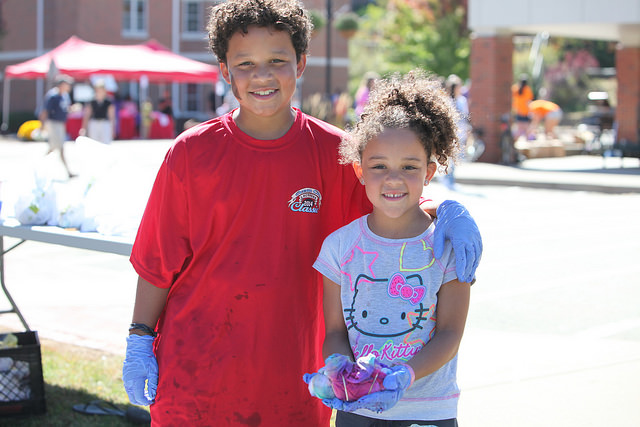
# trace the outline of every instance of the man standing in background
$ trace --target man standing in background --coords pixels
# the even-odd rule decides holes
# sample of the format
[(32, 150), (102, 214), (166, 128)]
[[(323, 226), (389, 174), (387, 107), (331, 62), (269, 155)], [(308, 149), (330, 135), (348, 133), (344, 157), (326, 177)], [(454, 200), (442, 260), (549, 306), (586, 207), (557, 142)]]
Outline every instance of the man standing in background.
[(39, 118), (48, 134), (49, 150), (47, 154), (59, 149), (61, 159), (70, 179), (75, 176), (70, 171), (64, 156), (64, 143), (66, 139), (66, 125), (67, 115), (71, 102), (69, 94), (74, 81), (69, 75), (60, 75), (56, 77), (54, 88), (48, 91), (45, 97), (43, 108), (39, 116)]

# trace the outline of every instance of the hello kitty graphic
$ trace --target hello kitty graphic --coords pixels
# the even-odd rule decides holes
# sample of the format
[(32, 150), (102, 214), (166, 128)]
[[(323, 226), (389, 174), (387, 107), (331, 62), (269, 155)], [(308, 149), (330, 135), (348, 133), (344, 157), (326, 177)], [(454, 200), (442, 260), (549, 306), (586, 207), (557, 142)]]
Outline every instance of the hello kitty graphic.
[(382, 338), (387, 337), (396, 337), (409, 334), (417, 329), (423, 329), (423, 323), (428, 320), (428, 314), (431, 308), (425, 308), (422, 302), (426, 293), (426, 289), (419, 274), (404, 275), (398, 272), (387, 279), (381, 278), (377, 279), (361, 273), (355, 280), (355, 290), (350, 307), (345, 309), (347, 329), (354, 329), (366, 336)]

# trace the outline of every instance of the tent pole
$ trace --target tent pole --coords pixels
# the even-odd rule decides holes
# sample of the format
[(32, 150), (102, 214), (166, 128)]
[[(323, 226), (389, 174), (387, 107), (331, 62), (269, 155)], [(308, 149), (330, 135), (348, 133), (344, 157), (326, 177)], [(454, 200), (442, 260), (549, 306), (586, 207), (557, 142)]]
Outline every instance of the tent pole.
[(3, 87), (3, 101), (2, 124), (0, 128), (2, 133), (6, 133), (8, 130), (9, 105), (10, 79), (5, 77)]

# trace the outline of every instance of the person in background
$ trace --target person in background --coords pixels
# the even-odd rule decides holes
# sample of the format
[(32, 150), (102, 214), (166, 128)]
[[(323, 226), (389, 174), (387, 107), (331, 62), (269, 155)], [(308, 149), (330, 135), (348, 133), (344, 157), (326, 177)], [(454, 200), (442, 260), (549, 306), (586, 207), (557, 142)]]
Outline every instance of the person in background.
[(153, 106), (151, 102), (147, 100), (143, 102), (141, 106), (140, 117), (140, 134), (142, 139), (149, 139), (152, 120)]
[[(463, 159), (466, 152), (466, 145), (471, 128), (469, 118), (469, 111), (468, 100), (462, 93), (463, 82), (461, 78), (454, 74), (450, 74), (445, 81), (445, 88), (458, 113), (457, 130), (457, 135), (459, 147), (459, 154)], [(443, 177), (444, 183), (449, 189), (455, 189), (455, 178), (454, 174), (455, 166), (453, 162), (448, 167), (448, 173)]]
[(55, 80), (55, 86), (46, 93), (43, 107), (39, 115), (39, 120), (43, 123), (48, 136), (49, 149), (48, 154), (54, 151), (59, 151), (61, 160), (65, 168), (69, 178), (77, 176), (70, 171), (64, 152), (64, 144), (66, 140), (66, 124), (67, 116), (71, 103), (70, 93), (74, 80), (69, 75), (58, 75)]
[[(312, 24), (300, 0), (229, 0), (212, 7), (208, 25), (210, 46), (219, 63), (221, 75), (231, 86), (239, 107), (219, 117), (194, 126), (179, 135), (160, 167), (132, 249), (131, 262), (139, 277), (123, 369), (123, 384), (131, 403), (150, 406), (153, 425), (216, 426), (230, 425), (326, 427), (331, 412), (308, 394), (300, 378), (309, 365), (319, 367), (322, 362), (320, 347), (323, 336), (320, 276), (311, 267), (326, 235), (372, 209), (351, 167), (338, 164), (338, 144), (344, 131), (291, 107), (297, 79), (304, 73)], [(481, 239), (475, 222), (459, 202), (443, 203), (436, 209), (433, 203), (422, 204), (438, 217), (437, 237), (453, 241), (462, 277), (473, 275), (481, 252)]]
[(94, 91), (95, 95), (94, 99), (87, 104), (84, 109), (83, 122), (82, 128), (79, 133), (95, 140), (109, 145), (113, 140), (116, 134), (116, 116), (115, 105), (107, 96), (107, 92), (104, 81), (98, 80), (94, 85)]
[(360, 120), (359, 119), (368, 100), (370, 91), (375, 81), (380, 76), (376, 73), (370, 71), (365, 74), (359, 87), (356, 92), (354, 100), (355, 104), (355, 112), (356, 120)]
[(137, 103), (133, 101), (133, 100), (130, 94), (127, 94), (124, 98), (122, 102), (120, 110), (123, 111), (127, 112), (127, 114), (135, 117), (139, 115)]
[(516, 129), (514, 133), (514, 140), (516, 140), (523, 136), (527, 139), (527, 134), (531, 120), (529, 108), (529, 103), (535, 98), (532, 90), (528, 83), (528, 76), (524, 74), (520, 76), (520, 82), (513, 85), (511, 89), (512, 93), (512, 113), (514, 114), (516, 123)]
[(528, 105), (531, 112), (532, 119), (529, 134), (532, 135), (536, 135), (539, 126), (542, 122), (544, 125), (544, 133), (547, 138), (558, 138), (555, 130), (557, 126), (561, 121), (563, 116), (563, 112), (559, 105), (544, 99), (538, 99), (533, 101)]
[[(118, 113), (118, 120), (120, 125), (119, 134), (122, 139), (129, 139), (139, 135), (140, 129), (140, 123), (141, 119), (137, 103), (132, 98), (130, 94), (127, 94), (124, 98), (120, 106)], [(131, 127), (130, 122), (126, 124), (127, 128), (125, 130), (125, 121), (133, 119), (133, 124)]]
[(172, 102), (171, 98), (168, 93), (165, 93), (165, 97), (159, 100), (158, 109), (160, 112), (166, 115), (170, 118), (173, 118), (173, 115)]

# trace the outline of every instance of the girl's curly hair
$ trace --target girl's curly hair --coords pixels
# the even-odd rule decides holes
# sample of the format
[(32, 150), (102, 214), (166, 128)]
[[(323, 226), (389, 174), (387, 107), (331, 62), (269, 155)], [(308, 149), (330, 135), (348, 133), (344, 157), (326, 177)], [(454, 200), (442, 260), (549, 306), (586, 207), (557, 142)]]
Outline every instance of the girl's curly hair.
[(229, 40), (236, 32), (241, 31), (246, 35), (249, 26), (268, 27), (287, 32), (291, 37), (298, 62), (302, 55), (307, 53), (310, 35), (313, 27), (307, 11), (306, 11), (299, 0), (228, 0), (211, 8), (207, 27), (209, 40), (209, 47), (217, 58), (220, 63), (226, 63)]
[(428, 159), (435, 159), (446, 171), (449, 162), (453, 160), (458, 150), (457, 124), (459, 116), (454, 104), (443, 88), (441, 81), (420, 70), (414, 70), (403, 76), (396, 73), (387, 79), (376, 81), (359, 122), (347, 131), (340, 144), (340, 162), (344, 164), (359, 162), (368, 141), (376, 137), (386, 129), (406, 128), (414, 132), (425, 149)]

